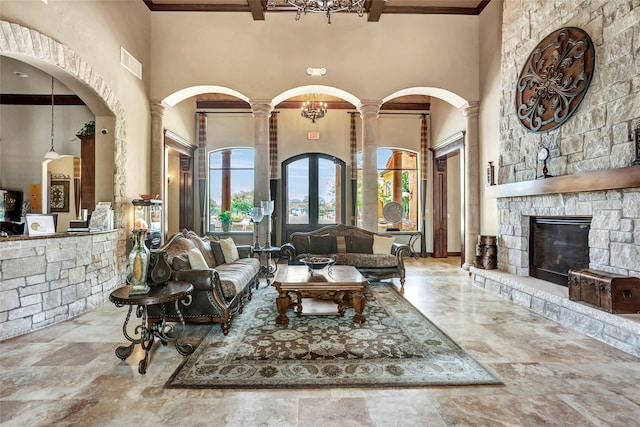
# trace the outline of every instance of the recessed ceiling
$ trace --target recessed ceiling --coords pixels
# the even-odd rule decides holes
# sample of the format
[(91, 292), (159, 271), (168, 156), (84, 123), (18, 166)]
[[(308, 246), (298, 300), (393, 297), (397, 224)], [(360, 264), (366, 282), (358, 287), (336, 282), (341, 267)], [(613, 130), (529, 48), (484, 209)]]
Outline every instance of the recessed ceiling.
[[(295, 13), (295, 8), (287, 5), (285, 0), (257, 0), (190, 0), (186, 1), (174, 0), (143, 0), (150, 10), (156, 12), (166, 11), (203, 12), (238, 12), (251, 13), (254, 20), (265, 20), (265, 13), (280, 12)], [(467, 15), (479, 15), (491, 0), (368, 0), (365, 7), (368, 22), (378, 22), (383, 14), (444, 14)]]

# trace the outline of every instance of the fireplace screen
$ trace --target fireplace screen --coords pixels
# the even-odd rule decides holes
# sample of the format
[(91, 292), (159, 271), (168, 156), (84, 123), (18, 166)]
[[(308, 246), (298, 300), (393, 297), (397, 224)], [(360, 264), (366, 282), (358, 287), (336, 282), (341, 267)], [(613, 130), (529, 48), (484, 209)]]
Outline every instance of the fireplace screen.
[(529, 272), (530, 276), (562, 285), (567, 286), (568, 272), (570, 268), (589, 268), (589, 253), (588, 240), (591, 217), (530, 217), (530, 246), (529, 257), (530, 264)]

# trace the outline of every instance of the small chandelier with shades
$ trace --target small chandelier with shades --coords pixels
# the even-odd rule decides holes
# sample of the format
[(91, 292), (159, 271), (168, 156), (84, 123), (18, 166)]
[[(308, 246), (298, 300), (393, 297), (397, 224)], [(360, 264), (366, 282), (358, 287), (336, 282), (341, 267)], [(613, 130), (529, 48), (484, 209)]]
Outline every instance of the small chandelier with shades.
[(315, 96), (313, 96), (312, 99), (303, 103), (301, 109), (301, 116), (310, 120), (314, 123), (318, 120), (324, 117), (327, 112), (327, 103), (323, 102), (317, 101)]
[(331, 13), (344, 11), (349, 12), (356, 12), (361, 18), (364, 14), (366, 0), (270, 0), (269, 4), (272, 9), (282, 5), (296, 8), (296, 22), (300, 19), (301, 15), (308, 12), (321, 13), (325, 13), (329, 24), (331, 23)]

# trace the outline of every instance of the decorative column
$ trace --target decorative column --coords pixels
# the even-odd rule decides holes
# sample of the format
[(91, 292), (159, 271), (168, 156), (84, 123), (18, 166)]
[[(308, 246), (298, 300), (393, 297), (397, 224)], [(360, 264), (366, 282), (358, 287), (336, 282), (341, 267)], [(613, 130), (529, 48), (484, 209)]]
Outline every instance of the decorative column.
[(149, 194), (159, 194), (160, 199), (164, 199), (164, 187), (165, 181), (164, 166), (164, 130), (163, 119), (166, 112), (166, 106), (160, 101), (151, 101), (151, 132), (150, 167), (150, 183)]
[(362, 127), (363, 177), (362, 188), (363, 212), (362, 227), (367, 230), (377, 232), (378, 225), (377, 174), (377, 139), (378, 135), (377, 120), (381, 104), (380, 100), (363, 100), (360, 106), (359, 110), (362, 120)]
[[(254, 173), (254, 206), (259, 207), (262, 200), (273, 200), (270, 193), (270, 177), (269, 150), (269, 120), (273, 107), (270, 100), (251, 100), (252, 115), (254, 119), (254, 148), (255, 152)], [(265, 241), (268, 227), (259, 227), (261, 243)], [(273, 209), (278, 210), (277, 205)]]
[(464, 168), (465, 172), (464, 183), (464, 207), (463, 212), (464, 229), (463, 256), (464, 256), (462, 268), (468, 271), (473, 264), (477, 237), (480, 232), (480, 171), (479, 160), (480, 156), (479, 149), (479, 123), (478, 119), (479, 105), (478, 101), (471, 101), (467, 106), (462, 108), (463, 115), (466, 121), (466, 129), (464, 149)]

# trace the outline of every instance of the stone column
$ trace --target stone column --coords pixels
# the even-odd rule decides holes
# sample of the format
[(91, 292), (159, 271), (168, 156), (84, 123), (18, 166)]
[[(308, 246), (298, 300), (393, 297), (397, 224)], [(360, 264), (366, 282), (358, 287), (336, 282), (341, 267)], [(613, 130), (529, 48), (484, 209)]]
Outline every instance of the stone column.
[[(262, 200), (272, 200), (270, 193), (269, 141), (269, 120), (273, 107), (270, 100), (251, 100), (252, 115), (254, 119), (254, 148), (255, 152), (254, 173), (254, 205), (259, 207)], [(267, 229), (267, 222), (265, 220), (261, 222), (259, 229), (260, 234), (259, 238), (262, 245), (266, 241)], [(279, 207), (274, 206), (274, 212)]]
[(381, 104), (380, 100), (363, 100), (360, 106), (359, 110), (362, 120), (362, 140), (363, 175), (362, 190), (363, 212), (362, 225), (364, 229), (371, 231), (377, 232), (378, 222), (377, 175), (377, 140), (378, 136), (377, 119)]
[(463, 115), (466, 121), (466, 129), (464, 149), (464, 222), (464, 261), (462, 268), (468, 271), (473, 264), (478, 233), (480, 233), (480, 175), (479, 160), (480, 156), (479, 149), (479, 123), (478, 119), (479, 109), (479, 103), (476, 101), (471, 101), (468, 105), (462, 108)]
[(151, 136), (150, 159), (150, 183), (149, 194), (160, 194), (160, 199), (164, 199), (165, 170), (164, 172), (164, 134), (163, 119), (166, 112), (166, 106), (160, 101), (151, 101)]

